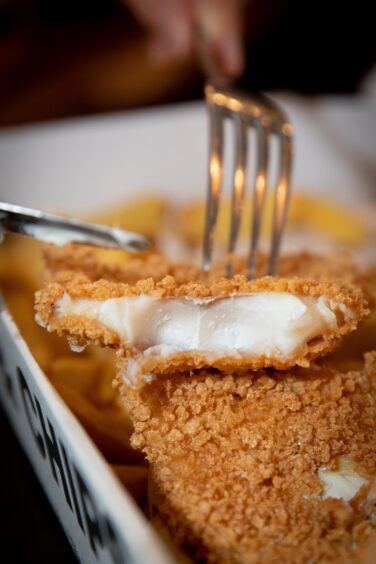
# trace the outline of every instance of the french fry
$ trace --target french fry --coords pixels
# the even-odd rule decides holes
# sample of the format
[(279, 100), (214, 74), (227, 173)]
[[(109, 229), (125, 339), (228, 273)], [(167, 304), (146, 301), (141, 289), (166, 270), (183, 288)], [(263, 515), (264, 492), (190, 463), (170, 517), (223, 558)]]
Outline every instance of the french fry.
[(72, 354), (67, 356), (60, 356), (51, 362), (48, 371), (52, 383), (59, 382), (87, 397), (89, 397), (99, 377), (98, 373), (101, 368), (96, 359), (89, 356), (77, 355)]
[(156, 239), (159, 233), (163, 230), (167, 209), (166, 200), (160, 197), (150, 195), (130, 201), (125, 204), (116, 205), (100, 213), (89, 215), (87, 219), (94, 222), (123, 228), (130, 231), (134, 231), (143, 235), (152, 240)]
[(95, 384), (91, 389), (88, 395), (89, 398), (97, 407), (109, 405), (119, 405), (119, 395), (112, 385), (116, 372), (116, 366), (115, 355), (113, 351), (107, 349), (96, 347), (89, 347), (88, 352), (92, 361), (95, 362), (100, 369), (96, 378)]
[(96, 257), (100, 261), (105, 264), (112, 265), (121, 265), (126, 263), (130, 261), (135, 255), (122, 250), (113, 250), (107, 249), (95, 248), (90, 250)]
[(26, 341), (34, 357), (43, 370), (48, 370), (51, 362), (57, 356), (68, 352), (69, 348), (65, 342), (54, 335), (47, 332), (36, 324), (35, 320), (33, 302), (33, 293), (29, 290), (16, 285), (12, 290), (7, 286), (2, 288), (7, 306), (13, 317), (22, 335)]
[(82, 424), (97, 446), (109, 462), (116, 464), (135, 463), (139, 463), (144, 458), (130, 446), (130, 437), (132, 433), (132, 426), (129, 418), (126, 412), (118, 407), (111, 409), (99, 409), (76, 390), (61, 382), (55, 381), (54, 386), (65, 402)]
[(339, 243), (351, 246), (358, 246), (366, 242), (369, 231), (363, 220), (350, 210), (336, 202), (331, 201), (329, 198), (317, 197), (300, 193), (296, 193), (291, 199), (291, 204), (289, 212), (289, 220), (292, 225), (306, 228), (306, 229), (318, 232)]
[[(289, 212), (289, 226), (321, 234), (330, 241), (354, 247), (362, 245), (366, 242), (370, 230), (361, 218), (352, 211), (327, 198), (317, 197), (299, 192), (292, 195)], [(183, 207), (177, 217), (176, 228), (184, 240), (191, 246), (196, 246), (201, 243), (203, 234), (205, 218), (205, 203), (200, 200), (192, 204)], [(224, 198), (220, 206), (216, 234), (218, 244), (223, 246), (227, 245), (230, 222), (231, 204), (229, 199)], [(269, 235), (271, 231), (273, 208), (273, 196), (269, 194), (266, 203), (263, 221), (263, 235)], [(244, 220), (241, 224), (240, 239), (245, 239), (250, 232), (251, 208), (251, 203), (249, 199), (244, 203), (243, 216)]]
[(4, 240), (0, 246), (0, 282), (3, 284), (16, 283), (27, 287), (34, 291), (42, 284), (43, 263), (41, 253), (41, 249), (43, 244), (38, 241), (27, 238), (21, 235), (13, 234), (7, 234)]
[[(199, 200), (191, 204), (183, 206), (177, 215), (175, 227), (180, 236), (191, 246), (195, 247), (201, 244), (204, 230), (205, 218), (205, 204), (203, 200)], [(220, 206), (216, 230), (216, 239), (219, 245), (224, 246), (227, 244), (230, 220), (231, 205), (229, 200), (224, 198)], [(244, 222), (242, 222), (240, 234), (241, 239), (249, 232), (250, 222), (250, 215), (251, 209), (249, 200), (244, 204), (243, 213)]]

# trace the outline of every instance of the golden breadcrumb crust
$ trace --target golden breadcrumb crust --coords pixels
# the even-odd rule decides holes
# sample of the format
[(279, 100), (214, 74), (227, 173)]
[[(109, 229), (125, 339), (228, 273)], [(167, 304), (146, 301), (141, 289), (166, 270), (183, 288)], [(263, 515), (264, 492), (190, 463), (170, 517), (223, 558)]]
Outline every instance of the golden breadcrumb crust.
[[(156, 281), (162, 280), (165, 276), (171, 275), (180, 283), (191, 281), (211, 282), (226, 276), (227, 259), (225, 258), (214, 264), (209, 273), (204, 273), (200, 267), (196, 265), (172, 261), (159, 254), (149, 254), (144, 257), (134, 257), (128, 253), (119, 251), (116, 263), (106, 263), (102, 258), (98, 258), (93, 248), (73, 245), (62, 247), (45, 245), (44, 256), (47, 277), (52, 279), (62, 271), (67, 271), (84, 274), (92, 283), (102, 278), (113, 282), (123, 282), (133, 284), (139, 280), (151, 277)], [(316, 255), (306, 251), (282, 256), (279, 261), (277, 274), (281, 277), (295, 277), (312, 278), (316, 280), (327, 279), (337, 279), (362, 286), (367, 279), (367, 270), (363, 269), (358, 265), (346, 254)], [(260, 252), (257, 263), (257, 278), (267, 275), (268, 256)], [(242, 274), (246, 276), (247, 258), (236, 256), (234, 260), (234, 274)]]
[(151, 500), (175, 541), (196, 559), (216, 563), (292, 563), (357, 561), (357, 555), (376, 520), (375, 504), (376, 494), (366, 485), (349, 504), (337, 499), (320, 499), (323, 487), (318, 475), (319, 468), (335, 469), (340, 457), (352, 460), (357, 473), (368, 479), (376, 476), (376, 352), (366, 354), (363, 370), (341, 373), (324, 366), (281, 373), (270, 371), (251, 372), (237, 377), (212, 374), (204, 371), (196, 375), (177, 374), (169, 378), (156, 378), (139, 388), (127, 387), (119, 375), (117, 384), (134, 424), (132, 445), (145, 453), (151, 465)]
[(237, 275), (230, 279), (223, 278), (210, 284), (195, 282), (180, 283), (173, 276), (168, 276), (157, 282), (151, 278), (139, 281), (134, 285), (103, 280), (91, 282), (83, 275), (61, 273), (55, 281), (36, 294), (36, 311), (40, 321), (58, 334), (68, 336), (73, 343), (81, 344), (82, 342), (125, 349), (127, 355), (134, 356), (142, 352), (123, 342), (117, 333), (104, 327), (98, 322), (79, 315), (55, 316), (55, 302), (66, 293), (73, 299), (82, 299), (103, 300), (128, 296), (147, 295), (162, 299), (187, 297), (196, 298), (217, 298), (232, 295), (244, 295), (261, 292), (286, 292), (300, 296), (318, 297), (323, 296), (343, 304), (353, 311), (353, 317), (348, 319), (338, 317), (338, 327), (312, 340), (292, 357), (281, 359), (270, 357), (257, 357), (251, 354), (235, 354), (221, 356), (203, 352), (180, 352), (165, 356), (158, 354), (139, 356), (139, 372), (168, 373), (200, 369), (208, 365), (227, 373), (270, 367), (284, 370), (294, 365), (307, 366), (312, 359), (327, 354), (337, 345), (343, 336), (356, 329), (357, 325), (369, 312), (366, 301), (361, 290), (353, 285), (330, 281), (315, 281), (310, 279), (265, 277), (250, 281), (244, 275)]
[(97, 256), (94, 248), (71, 244), (63, 247), (58, 247), (50, 245), (45, 245), (43, 254), (46, 270), (46, 279), (52, 279), (63, 271), (84, 274), (91, 282), (103, 279), (114, 282), (124, 282), (132, 284), (141, 279), (152, 277), (156, 280), (160, 280), (169, 274), (180, 280), (196, 279), (201, 270), (196, 266), (170, 261), (160, 254), (147, 254), (143, 256), (133, 256), (126, 252), (118, 251), (117, 261), (113, 263), (107, 263), (104, 259)]

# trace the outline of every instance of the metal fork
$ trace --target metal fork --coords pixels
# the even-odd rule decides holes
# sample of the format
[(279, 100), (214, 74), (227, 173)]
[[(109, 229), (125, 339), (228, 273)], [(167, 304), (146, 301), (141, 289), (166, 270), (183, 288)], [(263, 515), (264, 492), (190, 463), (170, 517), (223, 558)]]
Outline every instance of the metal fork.
[(226, 272), (228, 277), (233, 276), (233, 258), (239, 233), (246, 187), (246, 174), (248, 143), (248, 127), (254, 127), (257, 137), (257, 163), (253, 191), (252, 221), (250, 245), (247, 268), (248, 278), (255, 276), (262, 218), (267, 190), (268, 142), (271, 134), (276, 135), (279, 140), (280, 150), (278, 179), (274, 192), (273, 221), (271, 245), (268, 268), (268, 275), (275, 275), (283, 232), (285, 225), (289, 200), (292, 156), (292, 127), (282, 109), (263, 94), (246, 95), (235, 90), (208, 82), (205, 87), (205, 94), (209, 117), (210, 140), (208, 189), (203, 247), (203, 270), (209, 272), (212, 263), (214, 230), (216, 225), (222, 188), (224, 131), (224, 119), (229, 118), (234, 121), (235, 135), (235, 156), (233, 177), (230, 232), (228, 246), (228, 259)]

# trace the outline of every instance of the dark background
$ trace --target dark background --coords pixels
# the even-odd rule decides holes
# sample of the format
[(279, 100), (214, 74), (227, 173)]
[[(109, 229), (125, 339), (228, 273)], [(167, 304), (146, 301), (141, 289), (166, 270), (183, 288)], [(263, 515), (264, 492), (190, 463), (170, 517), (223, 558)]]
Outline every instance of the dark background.
[[(41, 120), (175, 102), (202, 97), (203, 74), (193, 57), (162, 65), (151, 64), (147, 54), (147, 35), (120, 0), (0, 0), (0, 126)], [(351, 93), (357, 90), (362, 79), (375, 62), (374, 17), (371, 11), (372, 3), (363, 1), (347, 3), (339, 0), (307, 2), (296, 0), (254, 0), (248, 4), (245, 20), (247, 55), (246, 84), (250, 89), (290, 89), (310, 94), (323, 93)]]

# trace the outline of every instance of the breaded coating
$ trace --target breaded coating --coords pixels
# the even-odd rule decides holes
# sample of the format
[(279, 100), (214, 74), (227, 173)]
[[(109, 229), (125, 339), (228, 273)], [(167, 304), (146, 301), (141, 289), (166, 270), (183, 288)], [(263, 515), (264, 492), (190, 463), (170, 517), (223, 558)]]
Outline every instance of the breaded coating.
[[(48, 278), (53, 279), (63, 271), (83, 274), (92, 282), (103, 279), (113, 282), (121, 282), (133, 284), (139, 280), (151, 277), (157, 282), (168, 276), (172, 276), (180, 283), (195, 281), (210, 283), (226, 276), (227, 258), (223, 259), (214, 265), (209, 273), (204, 273), (199, 266), (180, 262), (174, 262), (159, 254), (149, 254), (144, 257), (134, 257), (126, 252), (118, 251), (116, 263), (108, 263), (98, 257), (95, 250), (90, 247), (72, 244), (64, 247), (58, 247), (51, 245), (46, 245), (44, 249), (44, 260)], [(367, 271), (356, 264), (347, 254), (325, 255), (318, 255), (304, 252), (281, 256), (278, 267), (278, 277), (296, 277), (311, 278), (315, 280), (334, 279), (362, 286), (367, 279)], [(267, 275), (268, 258), (265, 254), (259, 253), (257, 264), (257, 276), (261, 277)], [(247, 259), (243, 257), (234, 257), (234, 274), (247, 274)]]
[[(137, 357), (139, 374), (150, 373), (172, 373), (200, 369), (209, 365), (226, 373), (240, 372), (268, 367), (284, 370), (296, 365), (307, 366), (312, 359), (327, 354), (339, 343), (343, 336), (356, 329), (359, 322), (367, 316), (369, 312), (366, 301), (361, 290), (353, 285), (330, 281), (318, 281), (302, 278), (289, 278), (265, 277), (250, 281), (242, 275), (235, 275), (232, 279), (222, 278), (212, 283), (194, 282), (181, 283), (172, 276), (168, 276), (157, 282), (151, 278), (139, 281), (134, 285), (103, 280), (91, 283), (83, 274), (60, 273), (52, 283), (36, 294), (36, 310), (39, 321), (53, 331), (66, 336), (75, 344), (87, 343), (123, 349), (125, 355)], [(162, 299), (190, 297), (195, 299), (218, 298), (237, 295), (242, 296), (262, 292), (286, 292), (296, 296), (317, 298), (324, 296), (351, 309), (352, 315), (346, 318), (339, 309), (337, 313), (337, 327), (317, 336), (291, 356), (277, 358), (271, 355), (257, 356), (250, 353), (215, 354), (197, 350), (182, 352), (173, 352), (165, 356), (159, 352), (143, 355), (143, 351), (135, 348), (132, 343), (126, 344), (115, 331), (107, 328), (97, 321), (81, 315), (56, 315), (56, 302), (67, 293), (71, 299), (87, 299), (103, 301), (111, 298), (132, 297), (144, 295)]]
[(101, 279), (105, 279), (112, 282), (122, 282), (133, 284), (139, 280), (151, 277), (156, 280), (160, 280), (170, 274), (182, 281), (197, 277), (199, 270), (196, 266), (170, 262), (164, 257), (158, 254), (148, 254), (143, 257), (133, 256), (126, 252), (117, 251), (118, 255), (116, 263), (108, 263), (98, 257), (94, 249), (80, 245), (69, 244), (63, 247), (58, 247), (50, 245), (46, 245), (43, 252), (47, 279), (53, 279), (62, 272), (72, 272), (85, 275), (87, 279), (93, 282)]
[[(376, 486), (370, 481), (376, 477), (376, 352), (366, 354), (363, 370), (341, 373), (324, 366), (281, 373), (270, 371), (251, 372), (237, 377), (206, 372), (178, 375), (168, 378), (146, 378), (142, 387), (136, 388), (124, 385), (123, 375), (119, 375), (117, 384), (134, 424), (133, 447), (142, 450), (151, 464), (153, 503), (157, 506), (158, 516), (168, 527), (174, 541), (181, 546), (195, 559), (218, 563), (260, 563), (265, 564), (323, 562), (356, 562), (358, 553), (376, 522)], [(344, 457), (354, 463), (356, 473), (369, 481), (349, 503), (334, 498), (322, 499), (323, 485), (317, 473), (321, 469), (336, 469), (339, 459)]]

